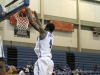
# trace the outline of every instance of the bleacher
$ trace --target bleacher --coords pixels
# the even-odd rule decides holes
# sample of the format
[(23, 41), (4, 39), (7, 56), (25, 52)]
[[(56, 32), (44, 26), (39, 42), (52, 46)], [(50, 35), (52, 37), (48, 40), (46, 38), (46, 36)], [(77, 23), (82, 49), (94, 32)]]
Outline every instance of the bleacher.
[(65, 51), (61, 50), (52, 50), (53, 60), (56, 66), (56, 64), (59, 64), (61, 66), (65, 66), (66, 64), (66, 55)]
[[(75, 68), (79, 67), (83, 70), (89, 70), (87, 71), (92, 70), (93, 70), (93, 69), (95, 65), (99, 65), (100, 63), (100, 54), (91, 53), (79, 52), (74, 52), (75, 56)], [(17, 60), (18, 58), (17, 63), (18, 68), (20, 66), (21, 67), (27, 64), (27, 62), (31, 62), (32, 65), (34, 65), (34, 64), (37, 59), (37, 57), (34, 51), (34, 48), (32, 47), (26, 47), (16, 46), (18, 52), (17, 53)], [(52, 60), (53, 60), (55, 65), (58, 64), (62, 67), (66, 65), (66, 51), (62, 50), (52, 50), (53, 57)], [(7, 47), (9, 47), (9, 45), (4, 45), (5, 58), (6, 57), (7, 59)], [(6, 61), (8, 60), (6, 59), (5, 59)]]
[(75, 56), (75, 60), (76, 66), (77, 68), (78, 66), (82, 69), (85, 70), (94, 70), (92, 69), (96, 66), (94, 65), (100, 65), (100, 54), (91, 53), (79, 52), (74, 52)]
[[(27, 64), (27, 62), (31, 62), (32, 65), (34, 65), (34, 64), (37, 59), (37, 57), (34, 51), (34, 48), (30, 47), (26, 47), (16, 46), (18, 52), (17, 53), (17, 60), (18, 58), (17, 62), (17, 66), (20, 66), (21, 67)], [(65, 51), (57, 50), (52, 50), (53, 59), (51, 60), (53, 60), (55, 64), (60, 64), (60, 66), (62, 66), (66, 65), (66, 56)], [(5, 57), (7, 57), (7, 47), (9, 47), (9, 45), (4, 45)], [(6, 59), (6, 61), (7, 61), (7, 60)]]

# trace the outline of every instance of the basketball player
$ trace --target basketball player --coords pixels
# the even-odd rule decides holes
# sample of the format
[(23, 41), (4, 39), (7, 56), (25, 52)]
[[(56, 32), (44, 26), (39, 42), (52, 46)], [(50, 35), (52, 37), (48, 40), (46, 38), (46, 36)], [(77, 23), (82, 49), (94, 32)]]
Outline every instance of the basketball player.
[(3, 44), (2, 45), (1, 35), (0, 38), (0, 75), (6, 75), (6, 68), (5, 70), (6, 65), (5, 67), (4, 57)]
[(35, 63), (34, 68), (34, 75), (52, 75), (53, 71), (53, 68), (54, 64), (52, 60), (51, 61), (52, 56), (51, 51), (52, 46), (54, 37), (52, 33), (53, 32), (55, 28), (54, 24), (50, 23), (46, 25), (45, 29), (42, 28), (42, 25), (41, 25), (36, 12), (34, 12), (34, 14), (36, 18), (37, 22), (36, 23), (34, 22), (29, 8), (26, 8), (28, 12), (28, 17), (29, 21), (33, 28), (39, 32), (40, 34), (37, 39), (37, 42), (35, 47), (34, 50), (38, 57), (38, 59)]

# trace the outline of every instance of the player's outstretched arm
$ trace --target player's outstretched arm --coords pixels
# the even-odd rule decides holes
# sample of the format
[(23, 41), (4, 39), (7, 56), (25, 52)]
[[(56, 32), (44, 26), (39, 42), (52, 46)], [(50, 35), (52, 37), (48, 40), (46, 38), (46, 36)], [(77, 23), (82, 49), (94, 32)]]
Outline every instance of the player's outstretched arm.
[[(38, 24), (34, 22), (32, 15), (31, 11), (30, 13), (30, 8), (26, 8), (27, 12), (28, 12), (28, 16), (29, 22), (32, 26), (32, 27), (41, 33), (40, 28), (41, 28)], [(44, 30), (43, 29), (43, 31), (44, 31)]]
[(29, 22), (35, 30), (36, 30), (40, 33), (40, 37), (43, 38), (44, 38), (44, 37), (46, 33), (46, 32), (43, 28), (33, 21), (32, 13), (30, 12), (30, 8), (26, 8), (27, 12), (28, 12), (28, 16)]
[(39, 19), (36, 11), (34, 11), (34, 16), (35, 14), (37, 24), (40, 26), (42, 26), (42, 25)]

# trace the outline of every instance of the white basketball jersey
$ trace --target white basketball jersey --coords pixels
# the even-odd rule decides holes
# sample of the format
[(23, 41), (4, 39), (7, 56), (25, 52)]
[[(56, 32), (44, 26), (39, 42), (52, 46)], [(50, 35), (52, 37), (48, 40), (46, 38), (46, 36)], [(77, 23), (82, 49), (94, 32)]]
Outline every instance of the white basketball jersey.
[(0, 58), (3, 57), (4, 57), (4, 53), (2, 41), (2, 40), (0, 35)]
[(38, 57), (48, 57), (52, 58), (52, 56), (51, 51), (54, 37), (52, 33), (51, 35), (51, 33), (47, 31), (45, 37), (42, 39), (41, 40), (39, 36), (37, 39), (38, 40), (34, 49), (34, 50)]

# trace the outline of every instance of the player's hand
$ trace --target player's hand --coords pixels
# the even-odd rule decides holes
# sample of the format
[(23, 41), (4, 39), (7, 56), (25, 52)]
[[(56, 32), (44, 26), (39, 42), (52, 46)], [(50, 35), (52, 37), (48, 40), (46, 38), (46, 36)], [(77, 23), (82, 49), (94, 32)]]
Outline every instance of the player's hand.
[(30, 11), (30, 8), (26, 7), (25, 9), (28, 11)]

